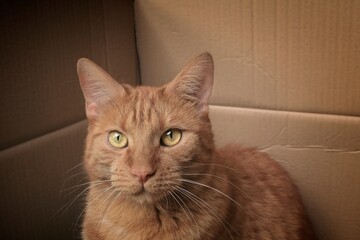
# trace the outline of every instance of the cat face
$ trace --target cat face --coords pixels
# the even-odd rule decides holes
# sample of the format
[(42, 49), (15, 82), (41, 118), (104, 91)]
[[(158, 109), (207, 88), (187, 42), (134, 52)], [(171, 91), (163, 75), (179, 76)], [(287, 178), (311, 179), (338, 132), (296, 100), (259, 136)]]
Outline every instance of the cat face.
[(129, 198), (141, 203), (159, 201), (180, 185), (183, 173), (200, 172), (199, 163), (208, 161), (211, 157), (213, 149), (213, 138), (208, 117), (208, 101), (211, 91), (213, 80), (213, 65), (211, 56), (205, 53), (196, 58), (185, 67), (172, 82), (159, 88), (145, 87), (134, 87), (119, 84), (99, 67), (89, 60), (81, 59), (78, 64), (78, 74), (86, 102), (86, 112), (89, 122), (89, 127), (85, 157), (85, 164), (88, 175), (93, 184), (102, 187), (104, 191), (117, 192), (121, 198)]

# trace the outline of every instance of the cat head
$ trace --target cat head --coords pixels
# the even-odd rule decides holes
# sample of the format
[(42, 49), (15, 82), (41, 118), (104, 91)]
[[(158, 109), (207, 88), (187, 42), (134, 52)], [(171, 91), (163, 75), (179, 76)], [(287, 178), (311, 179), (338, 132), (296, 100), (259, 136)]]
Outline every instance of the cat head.
[(181, 72), (169, 83), (160, 87), (148, 87), (142, 86), (134, 87), (116, 82), (111, 76), (90, 60), (86, 59), (80, 59), (77, 66), (78, 74), (86, 104), (86, 115), (89, 121), (87, 141), (84, 158), (86, 170), (94, 186), (113, 191), (126, 198), (131, 198), (139, 202), (152, 202), (157, 201), (179, 186), (184, 174), (199, 173), (205, 170), (213, 155), (213, 136), (208, 115), (208, 103), (213, 84), (213, 61), (211, 55), (207, 53), (203, 53), (189, 62)]

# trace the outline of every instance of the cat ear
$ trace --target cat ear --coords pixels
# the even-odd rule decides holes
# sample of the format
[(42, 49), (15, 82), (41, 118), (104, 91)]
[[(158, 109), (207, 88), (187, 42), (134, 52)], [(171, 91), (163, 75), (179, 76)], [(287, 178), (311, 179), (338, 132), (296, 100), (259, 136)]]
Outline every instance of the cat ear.
[(180, 73), (176, 76), (174, 80), (167, 85), (165, 91), (171, 94), (175, 94), (193, 103), (198, 107), (199, 111), (203, 111), (208, 112), (208, 106), (209, 100), (212, 90), (214, 79), (214, 65), (212, 56), (209, 53), (205, 52), (196, 57), (190, 61)]
[(81, 88), (85, 99), (86, 104), (86, 113), (88, 120), (95, 120), (101, 111), (101, 110), (108, 102), (113, 101), (113, 98), (121, 91), (125, 91), (122, 86), (118, 83), (106, 72), (100, 67), (90, 60), (85, 58), (80, 58), (77, 63), (77, 71), (80, 83)]

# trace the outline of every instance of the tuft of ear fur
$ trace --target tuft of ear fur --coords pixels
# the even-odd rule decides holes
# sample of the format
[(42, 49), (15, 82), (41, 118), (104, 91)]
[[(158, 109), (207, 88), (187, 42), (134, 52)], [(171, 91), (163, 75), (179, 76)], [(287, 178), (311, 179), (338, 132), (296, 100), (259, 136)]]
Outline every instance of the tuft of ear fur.
[(208, 106), (209, 100), (212, 90), (214, 79), (214, 65), (212, 55), (206, 52), (192, 59), (174, 79), (173, 81), (166, 85), (166, 89), (165, 92), (171, 94), (175, 94), (181, 97), (186, 100), (191, 102), (197, 106), (199, 111), (208, 112)]
[(89, 120), (94, 120), (97, 118), (102, 107), (114, 98), (119, 91), (125, 91), (122, 86), (118, 83), (106, 72), (100, 67), (96, 64), (90, 60), (85, 58), (80, 58), (77, 63), (77, 71), (80, 83), (81, 88), (85, 99), (86, 105), (86, 115)]

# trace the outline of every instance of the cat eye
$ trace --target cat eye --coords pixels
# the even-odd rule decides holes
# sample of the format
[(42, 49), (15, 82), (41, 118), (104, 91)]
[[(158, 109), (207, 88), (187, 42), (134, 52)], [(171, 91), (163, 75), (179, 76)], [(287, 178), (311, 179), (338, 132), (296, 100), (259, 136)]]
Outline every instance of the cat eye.
[(178, 129), (170, 129), (168, 130), (162, 134), (160, 141), (161, 145), (169, 147), (173, 146), (179, 143), (181, 139), (182, 135), (182, 132)]
[(128, 140), (126, 136), (122, 133), (118, 131), (111, 131), (108, 136), (108, 141), (110, 144), (112, 146), (116, 148), (123, 148), (127, 146), (128, 144)]

